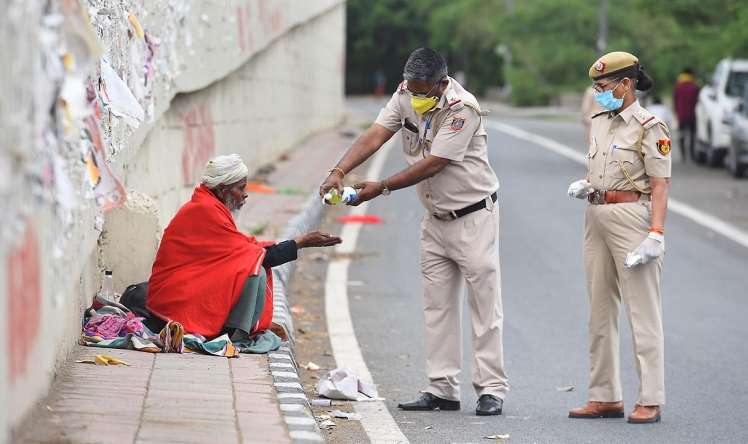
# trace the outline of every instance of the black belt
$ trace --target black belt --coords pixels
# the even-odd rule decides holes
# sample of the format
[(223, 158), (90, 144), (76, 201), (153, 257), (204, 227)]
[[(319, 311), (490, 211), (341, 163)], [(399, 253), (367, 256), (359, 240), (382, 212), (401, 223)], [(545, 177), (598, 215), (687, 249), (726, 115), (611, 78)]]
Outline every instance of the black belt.
[[(434, 213), (432, 214), (436, 219), (441, 220), (454, 220), (467, 215), (476, 211), (486, 208), (486, 200), (484, 199), (480, 201), (463, 208), (445, 213), (440, 214)], [(492, 202), (496, 202), (498, 197), (496, 191), (490, 195)]]

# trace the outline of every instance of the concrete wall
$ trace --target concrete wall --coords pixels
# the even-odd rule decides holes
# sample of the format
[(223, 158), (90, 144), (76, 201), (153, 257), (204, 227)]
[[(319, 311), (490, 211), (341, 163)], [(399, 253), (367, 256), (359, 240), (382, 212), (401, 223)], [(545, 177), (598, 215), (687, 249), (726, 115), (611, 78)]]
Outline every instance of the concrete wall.
[[(0, 53), (13, 63), (0, 73), (0, 133), (0, 330), (7, 340), (0, 361), (0, 439), (47, 392), (51, 379), (78, 336), (82, 311), (99, 287), (102, 269), (112, 268), (117, 292), (128, 283), (146, 280), (162, 228), (191, 193), (204, 163), (214, 154), (240, 152), (251, 169), (273, 159), (312, 132), (334, 125), (343, 113), (344, 7), (342, 0), (299, 2), (291, 0), (191, 0), (90, 0), (49, 2), (38, 0), (0, 0)], [(127, 190), (128, 199), (119, 208), (108, 210), (95, 198), (86, 164), (85, 116), (95, 116), (108, 160), (99, 166), (105, 176), (104, 163)], [(102, 90), (100, 57), (104, 57), (127, 86), (143, 112), (142, 121), (118, 116), (116, 105)], [(63, 54), (74, 54), (76, 63), (71, 63)]]

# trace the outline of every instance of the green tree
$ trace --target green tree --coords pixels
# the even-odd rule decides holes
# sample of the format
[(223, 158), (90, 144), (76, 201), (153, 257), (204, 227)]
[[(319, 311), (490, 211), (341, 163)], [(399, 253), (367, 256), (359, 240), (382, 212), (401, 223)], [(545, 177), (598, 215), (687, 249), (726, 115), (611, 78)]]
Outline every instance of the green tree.
[[(581, 91), (589, 82), (586, 72), (597, 56), (596, 43), (598, 31), (598, 2), (589, 0), (348, 0), (348, 92), (369, 93), (373, 88), (373, 72), (379, 68), (387, 75), (389, 91), (399, 82), (403, 65), (411, 50), (420, 46), (431, 46), (446, 55), (451, 72), (465, 71), (469, 90), (481, 94), (489, 87), (509, 82), (512, 87), (512, 101), (519, 105), (547, 104), (553, 97), (566, 91)], [(678, 73), (685, 66), (693, 67), (702, 79), (711, 72), (717, 61), (725, 57), (748, 57), (748, 0), (620, 0), (610, 3), (608, 13), (609, 29), (608, 50), (621, 50), (635, 53), (655, 80), (655, 92), (667, 94)], [(506, 69), (496, 51), (498, 45), (511, 48), (512, 62)]]
[(428, 45), (428, 33), (426, 29), (427, 17), (421, 14), (409, 0), (352, 0), (347, 3), (347, 46), (346, 89), (348, 93), (371, 93), (375, 87), (374, 75), (379, 69), (387, 78), (387, 91), (393, 90), (402, 78), (402, 68), (409, 54), (414, 48)]

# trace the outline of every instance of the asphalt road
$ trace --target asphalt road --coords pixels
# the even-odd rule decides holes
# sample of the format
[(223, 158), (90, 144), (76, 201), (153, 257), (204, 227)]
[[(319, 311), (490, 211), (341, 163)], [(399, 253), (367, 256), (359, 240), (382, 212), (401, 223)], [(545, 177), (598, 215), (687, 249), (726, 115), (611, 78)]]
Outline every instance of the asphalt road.
[[(469, 318), (463, 317), (462, 411), (458, 412), (399, 412), (396, 402), (413, 399), (426, 384), (421, 282), (418, 255), (419, 223), (423, 211), (413, 190), (400, 191), (372, 202), (368, 213), (383, 217), (385, 225), (364, 226), (357, 245), (362, 257), (351, 264), (349, 292), (351, 315), (364, 358), (394, 418), (411, 443), (489, 442), (483, 436), (509, 433), (511, 443), (748, 443), (748, 420), (743, 409), (748, 401), (748, 250), (680, 216), (671, 214), (667, 223), (667, 245), (663, 289), (666, 342), (666, 379), (668, 400), (660, 425), (631, 425), (622, 420), (569, 420), (566, 411), (585, 402), (588, 365), (586, 331), (587, 304), (581, 252), (584, 203), (565, 196), (568, 183), (584, 175), (583, 167), (532, 144), (489, 129), (490, 160), (500, 179), (501, 266), (503, 283), (505, 359), (511, 386), (502, 417), (475, 417), (474, 412), (476, 397), (470, 383), (470, 357)], [(744, 228), (748, 196), (748, 181), (736, 182), (717, 172), (688, 167), (676, 167), (675, 174), (702, 175), (675, 184), (673, 194), (696, 199), (687, 202)], [(493, 116), (502, 121), (569, 144), (581, 145), (581, 126), (571, 121), (532, 117)], [(622, 312), (622, 374), (627, 412), (633, 407), (637, 383), (627, 322)], [(384, 168), (388, 175), (406, 165), (398, 149), (393, 149)], [(699, 183), (711, 190), (699, 203)], [(721, 187), (729, 186), (738, 191), (726, 197)], [(574, 392), (560, 392), (557, 387), (574, 386)]]

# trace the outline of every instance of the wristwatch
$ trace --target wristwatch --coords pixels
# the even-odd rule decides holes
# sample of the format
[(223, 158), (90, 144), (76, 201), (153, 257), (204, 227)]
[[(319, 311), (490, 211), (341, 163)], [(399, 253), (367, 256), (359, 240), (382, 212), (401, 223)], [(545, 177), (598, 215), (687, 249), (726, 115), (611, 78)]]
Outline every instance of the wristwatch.
[(383, 196), (387, 196), (391, 194), (391, 190), (388, 187), (387, 183), (387, 179), (381, 181), (381, 184), (383, 188), (381, 193)]

